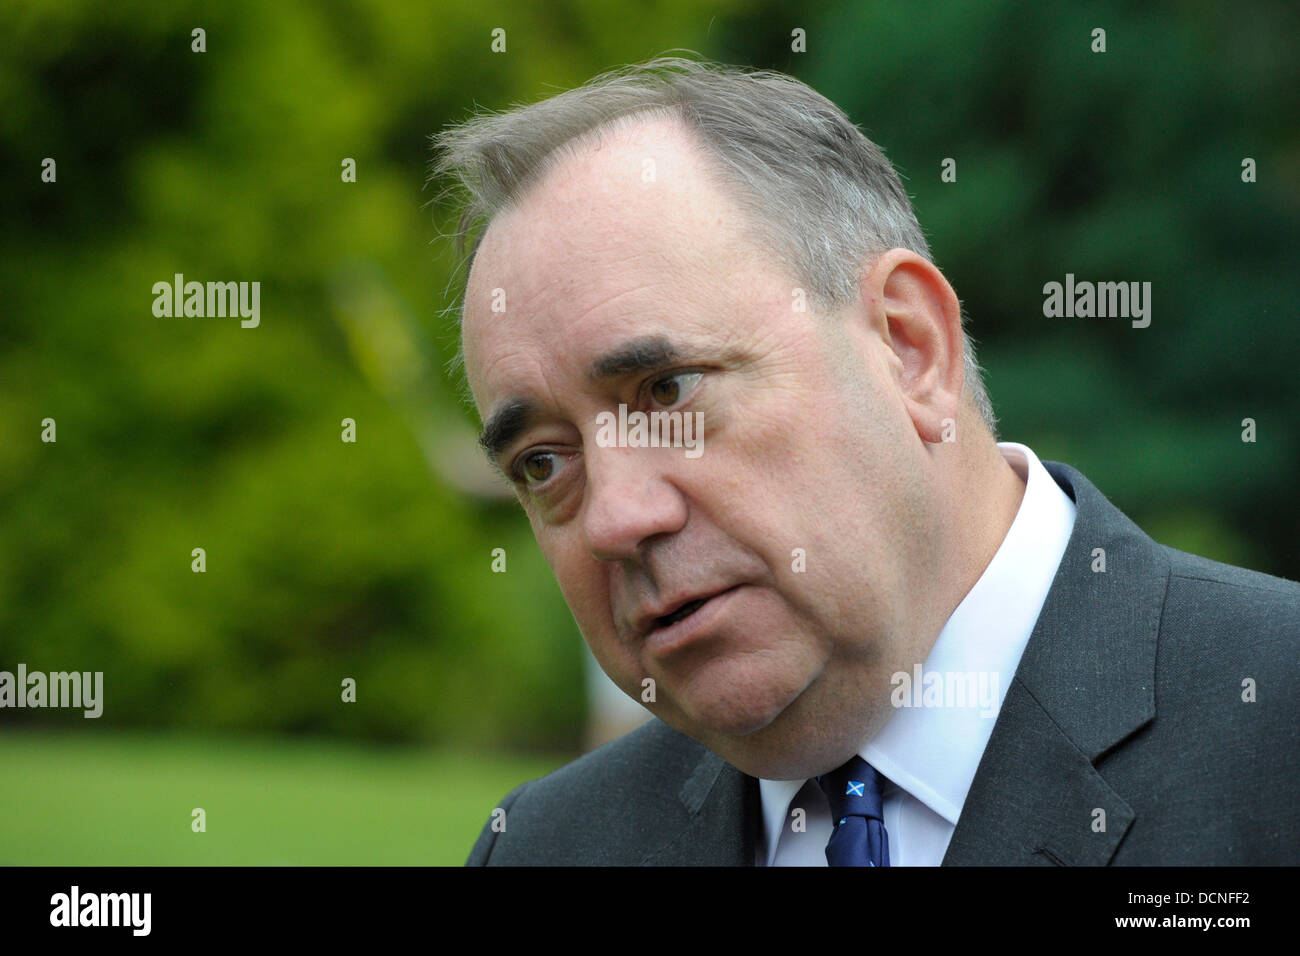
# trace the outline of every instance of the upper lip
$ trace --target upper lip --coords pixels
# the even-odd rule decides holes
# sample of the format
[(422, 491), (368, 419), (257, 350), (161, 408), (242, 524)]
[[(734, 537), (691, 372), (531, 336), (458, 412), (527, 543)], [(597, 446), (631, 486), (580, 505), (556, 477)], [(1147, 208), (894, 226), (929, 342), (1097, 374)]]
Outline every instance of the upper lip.
[(727, 585), (711, 589), (690, 592), (681, 595), (661, 604), (645, 608), (637, 616), (637, 633), (644, 637), (659, 626), (658, 620), (675, 612), (684, 606), (696, 601), (707, 601), (739, 585)]

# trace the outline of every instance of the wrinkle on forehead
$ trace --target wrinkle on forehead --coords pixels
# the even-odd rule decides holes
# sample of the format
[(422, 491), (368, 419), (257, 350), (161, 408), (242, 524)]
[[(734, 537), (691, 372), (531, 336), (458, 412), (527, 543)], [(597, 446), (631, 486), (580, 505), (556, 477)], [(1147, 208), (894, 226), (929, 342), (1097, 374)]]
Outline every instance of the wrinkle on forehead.
[[(494, 383), (489, 372), (502, 352), (541, 347), (542, 353), (593, 346), (593, 335), (630, 334), (643, 319), (671, 315), (681, 323), (694, 302), (705, 310), (722, 295), (735, 295), (727, 277), (758, 259), (771, 261), (752, 237), (740, 205), (709, 170), (714, 161), (680, 119), (653, 117), (606, 132), (551, 167), (514, 205), (500, 213), (487, 228), (467, 284), (464, 328), (466, 368), (476, 400), (497, 401), (505, 392), (505, 382)], [(489, 311), (494, 288), (505, 291), (506, 313)], [(653, 181), (642, 181), (647, 160), (653, 160)]]

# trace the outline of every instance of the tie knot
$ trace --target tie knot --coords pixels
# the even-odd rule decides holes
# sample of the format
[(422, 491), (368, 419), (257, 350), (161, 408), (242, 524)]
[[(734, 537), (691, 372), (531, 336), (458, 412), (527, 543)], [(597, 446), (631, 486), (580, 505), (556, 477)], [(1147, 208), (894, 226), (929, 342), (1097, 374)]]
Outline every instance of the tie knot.
[(819, 785), (829, 800), (833, 821), (837, 825), (842, 818), (857, 816), (883, 821), (883, 809), (882, 794), (883, 778), (874, 768), (859, 756), (855, 756), (835, 771), (817, 778)]

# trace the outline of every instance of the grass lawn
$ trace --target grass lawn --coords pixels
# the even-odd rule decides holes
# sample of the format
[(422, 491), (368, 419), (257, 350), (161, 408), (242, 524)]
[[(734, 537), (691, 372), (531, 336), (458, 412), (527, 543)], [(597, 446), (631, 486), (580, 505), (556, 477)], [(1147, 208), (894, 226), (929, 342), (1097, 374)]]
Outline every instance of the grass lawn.
[[(511, 757), (414, 749), (393, 749), (293, 739), (213, 739), (164, 734), (0, 732), (0, 865), (461, 865), (497, 801), (518, 783), (546, 774), (572, 757)], [(206, 832), (191, 831), (193, 808), (206, 811)]]

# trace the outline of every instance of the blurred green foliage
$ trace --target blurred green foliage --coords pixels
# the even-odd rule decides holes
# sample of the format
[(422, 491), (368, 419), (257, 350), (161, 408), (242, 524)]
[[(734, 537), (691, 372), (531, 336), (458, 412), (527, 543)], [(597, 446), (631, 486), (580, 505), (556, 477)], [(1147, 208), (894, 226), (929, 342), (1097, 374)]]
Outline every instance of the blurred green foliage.
[[(375, 0), (218, 4), (122, 2), (7, 6), (0, 41), (0, 310), (0, 668), (104, 670), (107, 725), (576, 747), (583, 713), (579, 634), (514, 504), (465, 494), (453, 479), (471, 418), (442, 368), (455, 352), (453, 257), (439, 238), (450, 222), (424, 185), (429, 135), (479, 105), (499, 108), (577, 84), (598, 71), (675, 48), (799, 75), (846, 109), (901, 167), (936, 255), (970, 314), (1004, 437), (1076, 466), (1160, 541), (1273, 573), (1300, 578), (1291, 483), (1297, 464), (1297, 225), (1300, 189), (1295, 6), (1274, 3), (1154, 5), (989, 2), (804, 4), (723, 2), (408, 4)], [(1118, 320), (1044, 319), (1041, 286), (1070, 272), (1081, 278), (1153, 282), (1153, 323), (1143, 331)], [(234, 319), (159, 319), (152, 314), (152, 284), (181, 272), (192, 279), (261, 281), (261, 327), (243, 330)], [(83, 724), (79, 712), (5, 711), (3, 724)], [(339, 704), (341, 678), (358, 680), (357, 704)], [(1089, 52), (1092, 27), (1108, 29), (1107, 53)], [(1258, 161), (1259, 182), (1241, 183), (1242, 157)], [(1257, 419), (1259, 442), (1240, 442), (1242, 418)], [(489, 52), (492, 28), (507, 29), (507, 53)], [(942, 158), (957, 158), (957, 183), (939, 181)], [(57, 184), (39, 181), (45, 156), (57, 159)], [(357, 444), (340, 442), (340, 421), (357, 420)], [(192, 548), (206, 548), (207, 573), (190, 572)], [(489, 572), (495, 547), (508, 553), (508, 574)], [(808, 53), (790, 52), (793, 28), (807, 30)], [(44, 418), (57, 420), (57, 444), (39, 441)], [(343, 158), (357, 160), (357, 182), (340, 181)], [(206, 53), (191, 52), (192, 28), (206, 29)]]

